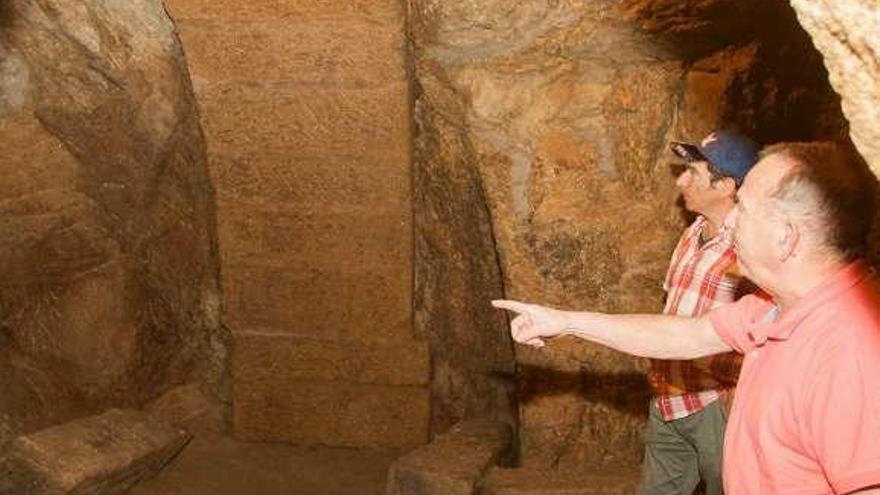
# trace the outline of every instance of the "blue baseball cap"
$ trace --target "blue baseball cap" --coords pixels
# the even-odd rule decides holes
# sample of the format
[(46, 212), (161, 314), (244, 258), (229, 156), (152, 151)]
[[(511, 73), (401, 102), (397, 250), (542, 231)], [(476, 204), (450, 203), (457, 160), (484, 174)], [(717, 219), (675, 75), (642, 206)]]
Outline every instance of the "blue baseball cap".
[(702, 161), (707, 161), (717, 170), (724, 175), (733, 178), (737, 184), (741, 183), (750, 169), (755, 165), (759, 157), (760, 146), (748, 137), (730, 130), (720, 130), (710, 134), (698, 145), (675, 141), (670, 143), (671, 150), (679, 157), (689, 162)]

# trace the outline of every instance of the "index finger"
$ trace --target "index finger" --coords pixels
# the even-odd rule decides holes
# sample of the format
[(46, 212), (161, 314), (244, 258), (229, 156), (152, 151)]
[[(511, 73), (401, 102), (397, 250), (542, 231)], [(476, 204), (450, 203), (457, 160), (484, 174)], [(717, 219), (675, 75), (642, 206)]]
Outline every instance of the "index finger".
[(500, 300), (494, 300), (490, 303), (497, 308), (504, 309), (514, 311), (518, 313), (523, 313), (527, 311), (529, 305), (518, 301), (508, 300), (498, 299)]

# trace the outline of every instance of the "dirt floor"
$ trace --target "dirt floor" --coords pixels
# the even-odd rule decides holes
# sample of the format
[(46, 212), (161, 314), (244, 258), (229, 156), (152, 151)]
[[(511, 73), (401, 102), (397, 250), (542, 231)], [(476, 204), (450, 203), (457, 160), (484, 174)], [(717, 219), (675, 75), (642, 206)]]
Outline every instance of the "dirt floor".
[(385, 478), (388, 467), (403, 452), (353, 450), (326, 448), (306, 448), (277, 444), (245, 443), (221, 436), (203, 436), (194, 439), (184, 451), (155, 478), (143, 481), (131, 491), (129, 495), (377, 495), (385, 493)]

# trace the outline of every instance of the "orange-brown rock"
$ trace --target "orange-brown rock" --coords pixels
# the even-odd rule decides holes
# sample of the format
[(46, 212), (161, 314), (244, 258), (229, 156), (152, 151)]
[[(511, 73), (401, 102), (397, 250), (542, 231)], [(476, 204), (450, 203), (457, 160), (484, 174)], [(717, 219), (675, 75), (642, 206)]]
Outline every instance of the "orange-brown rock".
[(880, 40), (877, 34), (880, 30), (880, 17), (877, 2), (870, 0), (791, 0), (791, 5), (797, 13), (799, 21), (810, 35), (814, 44), (823, 55), (823, 59), (828, 71), (831, 84), (841, 96), (843, 111), (850, 123), (852, 141), (871, 167), (875, 174), (880, 176), (880, 130), (877, 125), (880, 115), (877, 103), (880, 99)]
[(220, 297), (218, 287), (214, 197), (207, 173), (205, 148), (187, 71), (173, 26), (159, 0), (140, 0), (125, 3), (71, 0), (14, 0), (3, 4), (0, 76), (0, 194), (2, 213), (0, 251), (0, 294), (4, 347), (12, 355), (20, 388), (45, 383), (28, 392), (42, 394), (42, 404), (1, 401), (0, 410), (15, 417), (23, 407), (29, 411), (28, 422), (19, 424), (25, 431), (108, 405), (140, 405), (179, 383), (192, 380), (218, 383), (225, 353), (218, 337)]

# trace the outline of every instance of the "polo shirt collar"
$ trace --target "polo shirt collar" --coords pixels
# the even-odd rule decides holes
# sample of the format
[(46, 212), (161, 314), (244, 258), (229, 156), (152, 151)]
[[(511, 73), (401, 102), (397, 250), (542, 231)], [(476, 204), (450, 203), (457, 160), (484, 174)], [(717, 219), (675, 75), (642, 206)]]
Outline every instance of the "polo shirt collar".
[[(872, 274), (872, 270), (860, 259), (843, 268), (833, 276), (808, 292), (796, 305), (775, 321), (764, 321), (760, 320), (753, 323), (748, 333), (757, 346), (762, 346), (768, 340), (787, 340), (800, 325), (802, 321), (818, 308), (860, 282)], [(778, 311), (775, 307), (770, 311)]]

